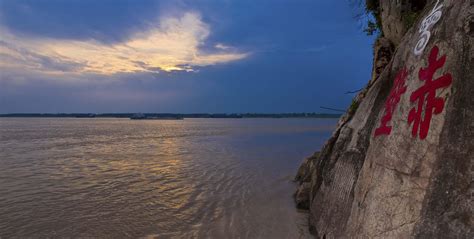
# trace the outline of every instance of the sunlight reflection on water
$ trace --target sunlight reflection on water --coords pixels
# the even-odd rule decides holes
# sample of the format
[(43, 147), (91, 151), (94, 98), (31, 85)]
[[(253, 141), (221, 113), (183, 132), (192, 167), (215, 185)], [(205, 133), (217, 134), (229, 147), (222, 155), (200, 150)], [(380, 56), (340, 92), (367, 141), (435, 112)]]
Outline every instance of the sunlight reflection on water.
[(305, 213), (296, 211), (291, 196), (296, 186), (290, 181), (303, 158), (319, 148), (329, 136), (336, 123), (334, 119), (187, 119), (179, 121), (133, 121), (125, 119), (0, 119), (0, 225), (0, 237), (109, 237), (210, 238), (308, 238)]

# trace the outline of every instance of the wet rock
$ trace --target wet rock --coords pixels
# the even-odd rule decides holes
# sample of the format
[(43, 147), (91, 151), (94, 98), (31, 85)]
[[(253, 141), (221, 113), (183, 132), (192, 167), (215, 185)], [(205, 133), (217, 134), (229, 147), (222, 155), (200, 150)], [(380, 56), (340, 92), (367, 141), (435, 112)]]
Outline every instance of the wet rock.
[(311, 171), (314, 164), (314, 161), (317, 160), (318, 156), (319, 156), (319, 152), (315, 152), (313, 155), (305, 159), (301, 165), (300, 166), (294, 180), (297, 182), (299, 182), (301, 184), (304, 182), (309, 182), (311, 178)]
[(310, 191), (311, 187), (310, 188), (311, 183), (309, 182), (303, 182), (298, 188), (295, 194), (295, 198), (296, 206), (298, 209), (308, 210), (309, 208), (310, 195)]
[(299, 168), (296, 176), (295, 180), (299, 185), (294, 195), (295, 202), (298, 209), (308, 210), (309, 208), (310, 197), (311, 187), (311, 182), (312, 172), (315, 166), (315, 162), (317, 161), (319, 156), (319, 152), (315, 152), (313, 155), (305, 159)]

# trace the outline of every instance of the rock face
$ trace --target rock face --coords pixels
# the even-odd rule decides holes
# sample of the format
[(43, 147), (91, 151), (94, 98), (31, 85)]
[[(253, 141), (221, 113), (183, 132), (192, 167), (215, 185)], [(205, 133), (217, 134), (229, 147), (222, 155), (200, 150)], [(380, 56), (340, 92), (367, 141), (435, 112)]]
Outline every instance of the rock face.
[(392, 43), (389, 39), (384, 37), (381, 37), (376, 40), (374, 47), (374, 58), (372, 76), (372, 80), (374, 80), (378, 78), (390, 61), (394, 51), (394, 47)]
[(315, 165), (315, 160), (317, 160), (319, 156), (319, 152), (315, 152), (311, 157), (306, 158), (300, 167), (295, 178), (295, 181), (299, 182), (299, 186), (294, 196), (295, 197), (296, 207), (299, 209), (309, 209), (310, 201), (309, 203), (311, 188), (311, 175), (314, 169)]
[[(333, 134), (319, 153), (305, 160), (295, 179), (301, 183), (296, 197), (304, 207), (306, 200), (309, 207), (311, 228), (317, 238), (414, 238), (474, 238), (473, 198), (474, 146), (474, 0), (441, 0), (426, 2), (418, 20), (411, 29), (387, 34), (376, 45), (373, 78), (364, 89), (355, 97), (353, 105), (340, 120)], [(401, 1), (381, 1), (382, 10), (382, 19), (388, 27), (390, 17)], [(395, 20), (391, 29), (397, 29)], [(389, 11), (385, 17), (383, 11)]]
[(379, 3), (380, 4), (382, 23), (382, 29), (386, 37), (392, 40), (395, 45), (398, 45), (403, 37), (407, 30), (405, 25), (402, 19), (402, 15), (406, 7), (407, 0), (403, 1), (397, 0), (384, 0)]
[(414, 19), (417, 14), (426, 6), (428, 0), (381, 0), (383, 1), (374, 0), (379, 2), (380, 6), (380, 16), (382, 20), (382, 29), (385, 37), (391, 40), (393, 44), (398, 45), (401, 43), (402, 39), (410, 26), (409, 26)]

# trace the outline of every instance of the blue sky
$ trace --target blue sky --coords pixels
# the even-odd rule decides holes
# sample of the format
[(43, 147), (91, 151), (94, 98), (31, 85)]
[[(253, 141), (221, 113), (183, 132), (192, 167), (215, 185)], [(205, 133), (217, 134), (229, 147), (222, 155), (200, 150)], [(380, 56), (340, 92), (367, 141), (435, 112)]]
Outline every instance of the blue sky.
[(319, 107), (347, 108), (353, 96), (343, 92), (362, 88), (369, 79), (372, 65), (372, 45), (374, 38), (363, 34), (361, 23), (354, 18), (357, 12), (348, 0), (334, 1), (310, 0), (233, 0), (161, 1), (143, 0), (0, 0), (0, 113), (31, 112), (97, 112), (158, 112), (191, 113), (199, 112), (230, 113), (260, 112), (265, 113), (292, 112), (327, 112)]

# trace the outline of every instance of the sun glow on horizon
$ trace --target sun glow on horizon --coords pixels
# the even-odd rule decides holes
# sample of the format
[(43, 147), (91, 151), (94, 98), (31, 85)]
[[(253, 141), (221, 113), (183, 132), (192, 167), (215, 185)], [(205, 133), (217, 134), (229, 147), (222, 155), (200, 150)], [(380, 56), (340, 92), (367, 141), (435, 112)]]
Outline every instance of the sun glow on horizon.
[(159, 20), (156, 28), (134, 34), (126, 41), (112, 44), (108, 44), (93, 40), (84, 41), (46, 38), (24, 38), (16, 36), (5, 29), (0, 29), (2, 33), (0, 40), (0, 69), (25, 69), (48, 73), (87, 73), (107, 75), (118, 73), (174, 71), (194, 71), (194, 67), (211, 65), (239, 60), (247, 57), (250, 53), (242, 53), (222, 44), (217, 44), (211, 52), (205, 52), (200, 49), (210, 34), (210, 27), (202, 21), (201, 16), (194, 12), (186, 12), (180, 17), (167, 17)]

